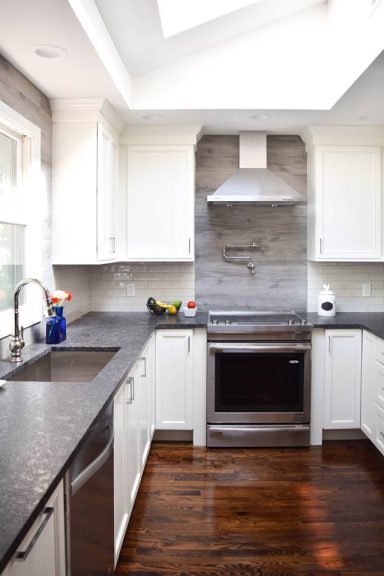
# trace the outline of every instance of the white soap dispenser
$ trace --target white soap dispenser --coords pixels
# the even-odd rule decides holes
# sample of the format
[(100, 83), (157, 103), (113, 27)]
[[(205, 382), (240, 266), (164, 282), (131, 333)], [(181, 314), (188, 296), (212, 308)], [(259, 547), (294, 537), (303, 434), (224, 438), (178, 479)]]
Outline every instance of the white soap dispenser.
[(323, 290), (319, 293), (318, 302), (318, 316), (326, 316), (330, 317), (335, 316), (336, 312), (336, 296), (334, 292), (330, 289), (330, 285), (323, 285)]

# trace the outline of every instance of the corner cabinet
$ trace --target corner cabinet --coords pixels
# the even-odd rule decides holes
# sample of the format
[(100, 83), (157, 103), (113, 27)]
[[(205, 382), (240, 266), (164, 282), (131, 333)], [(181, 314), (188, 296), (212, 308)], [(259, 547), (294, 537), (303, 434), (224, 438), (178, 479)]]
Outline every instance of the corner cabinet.
[[(304, 137), (308, 154), (308, 255), (310, 260), (321, 261), (383, 261), (383, 245), (382, 156), (384, 148), (384, 133), (380, 136), (375, 133), (370, 136), (359, 135), (359, 127), (343, 132), (341, 136), (335, 127), (314, 127), (309, 130), (310, 136)], [(382, 145), (369, 145), (373, 142)]]
[(364, 331), (363, 338), (363, 377), (362, 388), (361, 429), (380, 451), (384, 456), (384, 340)]
[(361, 330), (345, 329), (325, 330), (325, 370), (324, 393), (324, 429), (347, 429), (360, 428), (360, 405), (361, 383)]
[(127, 261), (194, 261), (194, 180), (195, 158), (193, 145), (128, 145), (127, 150)]
[(95, 264), (119, 260), (124, 249), (121, 229), (124, 224), (121, 219), (122, 213), (119, 180), (119, 145), (118, 134), (110, 122), (102, 113), (93, 111), (69, 112), (61, 103), (58, 107), (53, 105), (53, 161), (52, 186), (52, 264)]

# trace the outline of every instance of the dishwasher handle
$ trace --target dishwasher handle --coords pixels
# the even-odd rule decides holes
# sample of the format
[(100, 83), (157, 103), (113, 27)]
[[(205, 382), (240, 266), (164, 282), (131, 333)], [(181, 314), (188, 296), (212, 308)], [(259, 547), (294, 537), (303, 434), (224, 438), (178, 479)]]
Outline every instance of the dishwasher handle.
[(113, 431), (110, 437), (106, 446), (93, 462), (90, 463), (85, 469), (80, 472), (70, 484), (71, 490), (71, 495), (74, 496), (77, 492), (104, 464), (108, 459), (113, 452), (114, 436)]

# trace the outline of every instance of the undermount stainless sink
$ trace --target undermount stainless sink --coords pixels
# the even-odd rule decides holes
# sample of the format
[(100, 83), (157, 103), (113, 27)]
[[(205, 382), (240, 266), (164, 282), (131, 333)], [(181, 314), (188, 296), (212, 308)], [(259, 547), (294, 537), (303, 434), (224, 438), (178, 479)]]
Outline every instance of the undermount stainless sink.
[(93, 380), (96, 376), (112, 358), (117, 351), (108, 351), (54, 350), (21, 369), (14, 375), (6, 379), (10, 381), (59, 382), (88, 382)]

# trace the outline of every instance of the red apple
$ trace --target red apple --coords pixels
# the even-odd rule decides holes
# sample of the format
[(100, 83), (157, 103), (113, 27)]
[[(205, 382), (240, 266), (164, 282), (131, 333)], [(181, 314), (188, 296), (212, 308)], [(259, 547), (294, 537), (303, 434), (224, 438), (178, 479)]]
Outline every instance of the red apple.
[(187, 306), (187, 308), (194, 309), (192, 308), (196, 308), (196, 303), (192, 300), (190, 301), (188, 301)]

